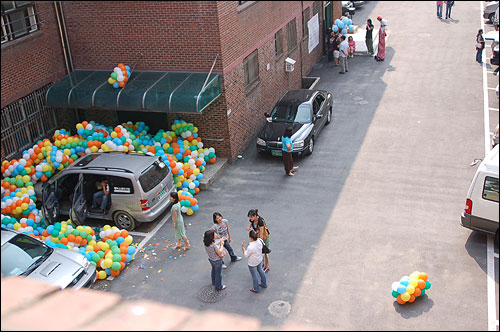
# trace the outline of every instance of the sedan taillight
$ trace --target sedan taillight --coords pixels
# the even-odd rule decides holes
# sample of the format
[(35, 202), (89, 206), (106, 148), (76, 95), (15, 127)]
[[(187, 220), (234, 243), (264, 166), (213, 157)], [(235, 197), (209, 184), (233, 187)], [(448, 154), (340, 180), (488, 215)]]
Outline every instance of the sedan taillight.
[(148, 204), (148, 200), (140, 200), (142, 211), (145, 211), (150, 209), (149, 205)]
[(466, 202), (465, 213), (470, 214), (471, 214), (472, 210), (472, 201), (469, 199), (467, 199)]

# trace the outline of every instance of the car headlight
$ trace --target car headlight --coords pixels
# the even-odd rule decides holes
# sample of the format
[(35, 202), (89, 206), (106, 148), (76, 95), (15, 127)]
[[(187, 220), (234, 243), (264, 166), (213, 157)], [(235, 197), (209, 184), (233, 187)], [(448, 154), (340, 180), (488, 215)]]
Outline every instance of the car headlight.
[(266, 143), (263, 139), (259, 138), (257, 138), (257, 145), (260, 145), (265, 146), (266, 144)]
[(88, 273), (89, 270), (91, 265), (90, 260), (89, 262), (86, 258), (83, 264), (84, 265), (84, 269), (85, 273)]
[(293, 143), (295, 149), (296, 148), (303, 148), (304, 146), (304, 140), (299, 140), (301, 141), (297, 141)]

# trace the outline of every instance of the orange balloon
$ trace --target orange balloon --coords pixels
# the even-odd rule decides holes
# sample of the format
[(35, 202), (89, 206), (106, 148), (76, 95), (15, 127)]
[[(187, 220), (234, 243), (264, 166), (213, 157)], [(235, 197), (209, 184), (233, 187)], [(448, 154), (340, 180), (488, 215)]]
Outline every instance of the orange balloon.
[(82, 239), (83, 240), (81, 236), (76, 236), (75, 239), (74, 243), (75, 242), (78, 244), (82, 243)]
[(24, 197), (22, 201), (24, 202), (22, 203), (26, 203), (29, 204), (30, 202), (30, 198), (28, 197)]
[(112, 277), (116, 277), (119, 276), (120, 272), (120, 270), (116, 271), (112, 269), (111, 270), (111, 275)]
[(419, 279), (422, 279), (423, 281), (427, 281), (428, 277), (426, 273), (425, 272), (421, 272), (419, 275)]
[(121, 268), (118, 270), (120, 271), (124, 269), (125, 267), (125, 265), (123, 261), (120, 262)]
[(67, 238), (69, 242), (75, 242), (75, 236), (73, 234), (69, 234)]
[(101, 249), (99, 245), (97, 244), (95, 245), (94, 246), (94, 250), (97, 254), (98, 251), (101, 251)]
[(413, 294), (414, 295), (416, 296), (414, 297), (419, 297), (421, 294), (421, 289), (419, 288), (415, 288), (415, 290)]
[(412, 295), (409, 296), (411, 296), (409, 301), (407, 301), (411, 303), (415, 301), (415, 297), (412, 293)]
[(421, 279), (418, 280), (418, 285), (417, 287), (421, 289), (424, 289), (426, 285), (425, 281)]
[(398, 303), (401, 304), (405, 304), (406, 302), (401, 299), (401, 295), (398, 295), (397, 300)]
[(68, 242), (68, 238), (65, 238), (65, 237), (61, 239), (60, 242), (61, 244), (66, 245), (67, 245), (69, 241)]
[(119, 63), (117, 66), (118, 68), (122, 68), (125, 69), (126, 68), (124, 64), (123, 63)]
[(125, 246), (120, 246), (120, 250), (121, 254), (126, 254), (128, 250), (129, 249)]
[(122, 230), (124, 231), (120, 231), (122, 232), (120, 233), (123, 238), (126, 238), (129, 234), (130, 233), (126, 230)]
[(119, 87), (124, 87), (125, 86), (125, 82), (121, 81), (122, 82), (118, 82)]
[(122, 253), (121, 256), (121, 262), (125, 262), (127, 258), (125, 254)]

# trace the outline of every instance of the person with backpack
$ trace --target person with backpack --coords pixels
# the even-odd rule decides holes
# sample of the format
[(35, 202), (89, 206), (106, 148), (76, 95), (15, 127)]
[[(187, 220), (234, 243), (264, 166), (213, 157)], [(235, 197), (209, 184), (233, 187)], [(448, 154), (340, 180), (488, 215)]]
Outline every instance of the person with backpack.
[[(265, 219), (258, 215), (258, 209), (250, 209), (247, 215), (249, 218), (249, 224), (247, 228), (247, 232), (253, 229), (259, 238), (263, 240), (264, 244), (269, 248), (269, 235), (270, 233), (266, 225)], [(270, 270), (268, 254), (264, 254), (264, 272), (268, 272)]]
[[(254, 230), (249, 230), (249, 244), (247, 249), (245, 249), (245, 241), (242, 241), (242, 249), (243, 253), (248, 259), (248, 266), (252, 277), (253, 287), (249, 289), (252, 292), (257, 293), (261, 292), (259, 286), (263, 288), (267, 288), (267, 281), (266, 274), (262, 268), (263, 252), (263, 241), (259, 238)], [(260, 275), (260, 285), (259, 282), (258, 275)]]

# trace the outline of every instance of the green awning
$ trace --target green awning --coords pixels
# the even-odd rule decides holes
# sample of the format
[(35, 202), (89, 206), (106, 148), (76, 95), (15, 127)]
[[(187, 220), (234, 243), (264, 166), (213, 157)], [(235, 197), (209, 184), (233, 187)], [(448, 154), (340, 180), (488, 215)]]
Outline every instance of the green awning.
[(163, 72), (133, 71), (125, 87), (116, 89), (107, 82), (112, 71), (82, 70), (76, 70), (55, 83), (47, 92), (46, 99), (47, 106), (53, 107), (72, 108), (118, 110), (139, 111), (174, 112), (201, 112), (221, 94), (221, 83), (219, 74), (211, 73), (209, 77), (207, 73)]

